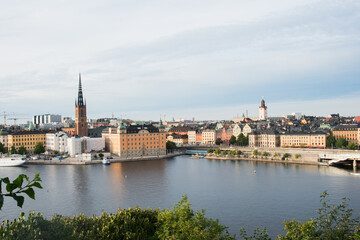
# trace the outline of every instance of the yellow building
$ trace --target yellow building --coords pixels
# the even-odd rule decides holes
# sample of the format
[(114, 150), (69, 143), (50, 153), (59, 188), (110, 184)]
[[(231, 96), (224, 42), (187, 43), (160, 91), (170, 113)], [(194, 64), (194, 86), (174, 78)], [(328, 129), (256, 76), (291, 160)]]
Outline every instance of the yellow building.
[(8, 135), (8, 149), (10, 149), (13, 145), (17, 151), (23, 145), (26, 149), (31, 151), (34, 150), (36, 144), (40, 142), (40, 144), (41, 142), (45, 148), (46, 146), (46, 132), (38, 131), (23, 131), (19, 132), (15, 132)]
[(167, 137), (167, 141), (171, 141), (175, 143), (177, 145), (181, 145), (188, 144), (188, 135), (180, 135), (174, 134), (172, 135), (168, 135)]
[(291, 133), (285, 134), (280, 136), (280, 146), (283, 147), (322, 147), (320, 148), (326, 147), (326, 134), (324, 133), (302, 133), (296, 132), (298, 133)]
[(340, 125), (336, 126), (333, 130), (333, 136), (334, 136), (336, 140), (340, 138), (344, 138), (345, 139), (349, 142), (352, 142), (356, 144), (360, 144), (359, 139), (359, 132), (360, 128), (359, 125), (354, 124), (348, 125)]
[(131, 125), (127, 127), (121, 122), (119, 128), (108, 128), (102, 131), (102, 137), (105, 138), (105, 150), (120, 157), (130, 157), (149, 156), (166, 155), (166, 133), (164, 128), (161, 123), (159, 128), (157, 128), (152, 125)]

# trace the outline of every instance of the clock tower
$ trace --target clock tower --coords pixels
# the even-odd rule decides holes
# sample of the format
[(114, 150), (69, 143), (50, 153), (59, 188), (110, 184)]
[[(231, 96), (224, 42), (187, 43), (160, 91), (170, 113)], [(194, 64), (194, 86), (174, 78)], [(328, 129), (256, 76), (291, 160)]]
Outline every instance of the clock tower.
[(81, 137), (86, 136), (88, 136), (88, 129), (86, 111), (86, 100), (84, 105), (84, 102), (82, 89), (81, 80), (81, 74), (79, 74), (79, 81), (78, 98), (79, 99), (75, 100), (75, 134)]

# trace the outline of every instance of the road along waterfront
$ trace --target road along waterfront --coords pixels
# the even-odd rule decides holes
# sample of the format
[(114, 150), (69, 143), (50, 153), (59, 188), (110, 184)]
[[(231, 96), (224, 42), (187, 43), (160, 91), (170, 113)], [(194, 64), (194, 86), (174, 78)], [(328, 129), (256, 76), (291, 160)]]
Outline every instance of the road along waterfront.
[(240, 227), (245, 227), (249, 232), (255, 227), (266, 226), (273, 237), (282, 231), (282, 223), (284, 219), (296, 219), (301, 220), (316, 216), (316, 211), (320, 206), (320, 193), (326, 190), (330, 193), (330, 199), (334, 204), (339, 203), (342, 197), (350, 197), (350, 207), (355, 208), (355, 215), (360, 212), (360, 193), (358, 189), (360, 176), (351, 175), (352, 171), (330, 167), (323, 167), (312, 165), (296, 165), (249, 161), (193, 159), (184, 155), (166, 159), (113, 163), (109, 166), (104, 166), (100, 164), (90, 165), (30, 165), (26, 167), (6, 168), (0, 168), (0, 176), (9, 176), (12, 180), (18, 175), (24, 173), (31, 176), (39, 172), (43, 182), (44, 189), (36, 190), (36, 200), (27, 198), (22, 209), (18, 208), (12, 199), (6, 199), (3, 209), (0, 214), (1, 220), (16, 218), (20, 211), (27, 212), (32, 209), (49, 217), (56, 213), (67, 215), (78, 214), (82, 212), (87, 215), (100, 214), (102, 210), (109, 212), (114, 212), (119, 208), (125, 208), (139, 206), (143, 208), (170, 208), (186, 194), (195, 209), (207, 209), (206, 216), (219, 219), (221, 224), (228, 226), (231, 233), (238, 234)]

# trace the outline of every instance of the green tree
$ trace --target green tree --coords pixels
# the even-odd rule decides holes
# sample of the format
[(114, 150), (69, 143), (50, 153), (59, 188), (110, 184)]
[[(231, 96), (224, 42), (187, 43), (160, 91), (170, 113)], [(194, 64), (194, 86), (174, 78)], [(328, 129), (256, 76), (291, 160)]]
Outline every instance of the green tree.
[(233, 156), (237, 155), (236, 154), (236, 152), (234, 151), (230, 151), (230, 155)]
[(279, 155), (279, 154), (275, 152), (273, 156), (276, 157), (280, 156)]
[(236, 137), (233, 135), (232, 135), (229, 141), (229, 144), (234, 145), (236, 142)]
[(6, 152), (5, 149), (4, 144), (0, 142), (0, 153), (5, 153)]
[(94, 156), (94, 159), (97, 159), (98, 157), (98, 155), (96, 153)]
[(265, 151), (262, 153), (262, 156), (266, 157), (269, 156), (269, 153)]
[(348, 148), (352, 150), (357, 150), (357, 146), (354, 144), (356, 143), (350, 142), (347, 147)]
[(238, 154), (240, 156), (242, 153), (241, 149), (240, 151), (239, 149), (237, 152), (237, 156)]
[(102, 158), (104, 157), (104, 154), (103, 153), (99, 153), (99, 157)]
[(224, 142), (222, 140), (221, 138), (217, 138), (215, 142), (216, 145), (219, 145)]
[(35, 146), (34, 150), (34, 154), (40, 154), (45, 152), (45, 148), (41, 142), (38, 142)]
[(326, 146), (329, 147), (334, 147), (336, 143), (336, 140), (334, 136), (332, 135), (331, 135), (327, 137), (326, 140)]
[(16, 149), (14, 145), (13, 144), (10, 148), (10, 154), (17, 154), (17, 153)]
[(213, 152), (217, 155), (219, 155), (221, 152), (220, 148), (218, 148)]
[(255, 156), (258, 156), (260, 154), (258, 150), (256, 148), (253, 152), (254, 157)]
[(222, 153), (223, 156), (225, 156), (229, 153), (225, 150), (223, 150)]
[(302, 156), (300, 154), (295, 154), (295, 159), (298, 159)]
[(352, 218), (352, 214), (353, 210), (348, 208), (347, 198), (343, 198), (340, 205), (329, 205), (328, 194), (329, 193), (325, 192), (321, 194), (321, 201), (322, 207), (318, 211), (318, 217), (305, 221), (301, 222), (293, 220), (284, 222), (284, 228), (286, 232), (285, 236), (279, 235), (279, 240), (316, 239), (332, 240), (339, 239), (360, 239), (359, 231), (360, 227), (359, 218)]
[(18, 154), (22, 154), (21, 155), (27, 154), (27, 151), (25, 147), (24, 146), (20, 146), (18, 150)]
[(56, 155), (60, 154), (59, 153), (59, 151), (55, 150), (54, 153)]
[(176, 149), (176, 144), (175, 143), (171, 141), (167, 141), (166, 144), (166, 149), (173, 150), (171, 149)]
[(248, 146), (249, 142), (249, 138), (247, 135), (246, 138), (242, 132), (241, 135), (240, 133), (237, 139), (236, 142), (239, 146)]
[(218, 220), (209, 219), (205, 217), (205, 210), (193, 212), (195, 211), (191, 209), (191, 204), (187, 201), (187, 196), (183, 196), (181, 201), (170, 210), (164, 210), (160, 212), (158, 218), (160, 225), (156, 232), (158, 239), (190, 239), (203, 240), (212, 239), (235, 239), (235, 237), (231, 237), (227, 231), (226, 232), (227, 227), (220, 225)]
[(215, 151), (211, 148), (210, 148), (206, 151), (209, 153), (213, 153)]
[(347, 143), (346, 139), (342, 138), (339, 138), (336, 142), (335, 146), (338, 148), (344, 148), (348, 145), (348, 141)]
[[(20, 194), (24, 193), (30, 197), (30, 198), (35, 199), (35, 192), (33, 188), (35, 187), (40, 188), (42, 188), (41, 183), (40, 185), (41, 180), (39, 176), (39, 174), (36, 174), (34, 178), (31, 180), (29, 180), (28, 176), (24, 174), (20, 174), (15, 180), (11, 182), (8, 177), (2, 178), (0, 178), (0, 210), (2, 209), (4, 201), (4, 197), (10, 197), (14, 199), (17, 203), (17, 206), (22, 207), (25, 197), (20, 195)], [(6, 184), (5, 185), (5, 192), (3, 192), (2, 183)], [(23, 186), (24, 180), (26, 180), (24, 185)]]
[(283, 160), (287, 159), (287, 158), (291, 157), (291, 155), (287, 153), (284, 153), (282, 159)]

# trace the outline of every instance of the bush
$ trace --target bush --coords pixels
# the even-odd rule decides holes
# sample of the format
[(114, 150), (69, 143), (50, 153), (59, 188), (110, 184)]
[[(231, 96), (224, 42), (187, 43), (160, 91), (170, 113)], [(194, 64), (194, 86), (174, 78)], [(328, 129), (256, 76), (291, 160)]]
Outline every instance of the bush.
[(99, 157), (102, 158), (104, 157), (104, 154), (103, 153), (99, 153)]
[(302, 156), (300, 154), (295, 154), (295, 159), (298, 159)]
[(286, 152), (283, 156), (284, 159), (291, 157), (291, 155), (287, 153)]
[(236, 152), (234, 151), (230, 151), (230, 155), (233, 156), (237, 155), (236, 154)]
[(254, 157), (255, 156), (258, 156), (260, 154), (258, 150), (256, 148), (253, 152)]
[(219, 155), (221, 152), (220, 148), (218, 148), (213, 152), (217, 155)]
[(266, 157), (269, 156), (269, 153), (265, 151), (264, 151), (262, 155), (262, 156)]
[(240, 156), (242, 153), (242, 151), (238, 150), (237, 152), (237, 156), (238, 154)]
[(229, 153), (225, 150), (223, 152), (222, 150), (222, 155), (225, 156)]
[(213, 153), (215, 151), (211, 148), (210, 148), (206, 151), (209, 153)]

